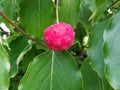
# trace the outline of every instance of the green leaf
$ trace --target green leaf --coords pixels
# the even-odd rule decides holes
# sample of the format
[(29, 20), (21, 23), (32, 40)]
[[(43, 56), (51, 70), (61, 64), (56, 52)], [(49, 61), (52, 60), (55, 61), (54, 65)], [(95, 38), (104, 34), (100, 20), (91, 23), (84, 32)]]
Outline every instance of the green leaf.
[(7, 37), (7, 42), (9, 43), (13, 41), (14, 40), (16, 40), (20, 35), (21, 37), (21, 34), (17, 32), (15, 33), (14, 34)]
[(65, 22), (70, 24), (74, 27), (72, 28), (76, 28), (76, 26), (78, 22), (78, 16), (80, 4), (80, 0), (62, 0), (61, 5), (59, 7), (59, 18), (60, 22)]
[(96, 72), (94, 71), (93, 70), (89, 64), (89, 59), (86, 59), (82, 64), (81, 68), (80, 68), (83, 79), (83, 90), (102, 90), (101, 81), (101, 80)]
[[(9, 89), (12, 90), (18, 90), (19, 81), (20, 81), (26, 71), (27, 68), (29, 64), (33, 59), (33, 58), (39, 54), (39, 53), (36, 49), (34, 45), (30, 51), (27, 51), (27, 52), (22, 59), (19, 65), (19, 70), (18, 68), (19, 71), (17, 75), (13, 78), (10, 79), (10, 85)], [(41, 53), (42, 53), (42, 52), (41, 51)]]
[(116, 9), (116, 10), (120, 8), (120, 1), (118, 0), (117, 1), (113, 1), (113, 3), (110, 7), (112, 8), (110, 9)]
[(44, 29), (48, 27), (50, 25), (54, 23), (55, 19), (55, 10), (54, 5), (52, 1), (53, 0), (21, 0), (20, 5), (21, 10), (20, 11), (21, 23), (24, 28), (25, 28), (26, 32), (31, 34), (36, 38), (42, 38)]
[(18, 90), (81, 90), (82, 86), (82, 80), (80, 72), (76, 65), (76, 63), (74, 59), (65, 51), (60, 52), (48, 51), (42, 54), (37, 56), (32, 63), (30, 63), (27, 71), (25, 75), (21, 81), (19, 86)]
[(95, 7), (96, 9), (95, 0), (81, 0), (81, 5), (86, 7), (92, 11), (94, 11)]
[(33, 47), (32, 48), (32, 49), (26, 53), (22, 59), (21, 63), (21, 67), (24, 73), (25, 72), (26, 72), (28, 65), (33, 59), (34, 57), (43, 52), (45, 51), (43, 50), (39, 50), (41, 51), (36, 50), (35, 46)]
[(102, 17), (100, 16), (103, 15), (105, 11), (107, 11), (109, 4), (110, 6), (111, 0), (96, 0), (96, 5), (97, 9), (96, 18)]
[[(2, 0), (0, 1), (1, 5), (0, 3), (1, 6), (0, 6), (2, 9), (2, 10), (6, 15), (9, 19), (16, 21), (17, 16), (19, 9), (19, 5), (18, 7), (19, 1), (20, 0)], [(12, 30), (12, 28), (10, 24), (4, 19), (2, 18), (0, 18), (2, 21), (0, 21), (6, 23), (6, 25), (10, 28), (8, 29)]]
[(105, 74), (108, 81), (115, 90), (120, 90), (120, 72), (119, 74), (120, 68), (119, 69), (120, 65), (120, 39), (119, 41), (120, 37), (120, 11), (114, 15), (113, 20), (111, 20), (111, 23), (109, 29), (107, 29), (104, 33), (104, 49), (105, 65)]
[(89, 19), (89, 20), (93, 19), (94, 21), (95, 22), (105, 17), (105, 10), (106, 12), (111, 2), (111, 0), (95, 0), (95, 5), (96, 7), (93, 12), (90, 18)]
[[(0, 3), (1, 1), (1, 6), (3, 11), (6, 15), (7, 16), (11, 19), (14, 19), (15, 15), (15, 13), (16, 13), (18, 9), (17, 10), (18, 2), (20, 0), (15, 1), (17, 0), (1, 0)], [(9, 5), (9, 9), (8, 7)]]
[(104, 62), (104, 58), (102, 49), (103, 45), (103, 33), (106, 28), (107, 28), (109, 22), (109, 18), (108, 20), (106, 20), (95, 25), (92, 29), (90, 33), (89, 40), (89, 47), (87, 53), (88, 51), (88, 55), (90, 59), (90, 64), (94, 71), (96, 71), (102, 80), (103, 86), (102, 86), (103, 88), (101, 89), (105, 90), (109, 90), (110, 87), (107, 82), (104, 74), (104, 69), (105, 65)]
[(95, 23), (99, 20), (104, 18), (105, 16), (105, 10), (106, 12), (108, 8), (111, 3), (111, 0), (81, 0), (81, 5), (86, 7), (86, 8), (90, 9), (92, 13), (91, 16), (90, 16), (88, 21), (92, 20), (93, 19), (92, 23)]
[(0, 90), (8, 90), (9, 86), (9, 77), (10, 65), (8, 55), (4, 48), (0, 45)]
[(23, 36), (20, 36), (15, 39), (17, 40), (14, 40), (9, 44), (10, 50), (8, 50), (8, 53), (10, 58), (11, 68), (10, 73), (10, 77), (14, 77), (18, 72), (18, 66), (20, 62), (23, 57), (27, 52), (28, 51), (32, 48), (30, 47), (32, 46), (28, 45), (27, 41), (29, 40)]
[(103, 22), (96, 24), (91, 30), (89, 37), (89, 44), (88, 42), (89, 46), (88, 51), (87, 52), (90, 59), (90, 64), (91, 64), (94, 69), (95, 67), (95, 69), (101, 77), (102, 75), (103, 77), (104, 71), (104, 59), (102, 50), (103, 38), (103, 33), (106, 28), (107, 24), (107, 22)]
[(86, 31), (87, 34), (89, 29), (90, 29), (91, 23), (89, 20), (89, 16), (90, 17), (92, 13), (91, 10), (86, 7), (82, 5), (80, 5), (79, 19), (80, 23), (82, 24)]

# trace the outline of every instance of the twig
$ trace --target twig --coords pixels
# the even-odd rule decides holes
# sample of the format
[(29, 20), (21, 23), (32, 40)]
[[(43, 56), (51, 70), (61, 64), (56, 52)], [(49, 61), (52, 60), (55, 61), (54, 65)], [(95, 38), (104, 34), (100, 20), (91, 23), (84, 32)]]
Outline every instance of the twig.
[(45, 46), (37, 40), (33, 38), (30, 36), (20, 28), (7, 17), (4, 13), (4, 11), (3, 13), (0, 9), (0, 15), (13, 26), (22, 34), (36, 43), (44, 47), (47, 47)]
[(58, 12), (58, 6), (59, 0), (56, 0), (56, 22), (59, 23), (59, 19)]

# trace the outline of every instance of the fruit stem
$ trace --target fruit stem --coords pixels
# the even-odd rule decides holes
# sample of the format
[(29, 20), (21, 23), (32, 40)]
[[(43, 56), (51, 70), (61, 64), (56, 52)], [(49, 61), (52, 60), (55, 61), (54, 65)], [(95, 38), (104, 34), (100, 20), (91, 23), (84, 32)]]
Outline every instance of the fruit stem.
[(47, 47), (42, 44), (42, 43), (37, 40), (33, 38), (25, 32), (19, 27), (14, 23), (5, 15), (3, 11), (0, 10), (0, 15), (13, 26), (22, 34), (36, 43), (46, 48)]
[(56, 22), (59, 23), (59, 19), (58, 12), (58, 6), (59, 0), (56, 0)]

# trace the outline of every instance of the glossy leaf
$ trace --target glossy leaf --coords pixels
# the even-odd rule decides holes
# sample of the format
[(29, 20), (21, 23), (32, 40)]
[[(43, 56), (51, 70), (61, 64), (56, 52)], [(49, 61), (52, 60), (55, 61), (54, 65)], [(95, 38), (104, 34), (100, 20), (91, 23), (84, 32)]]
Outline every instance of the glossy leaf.
[(71, 0), (62, 0), (61, 5), (59, 7), (59, 18), (60, 22), (65, 22), (70, 24), (74, 27), (72, 28), (75, 28), (78, 22), (78, 17), (80, 2), (80, 0), (75, 0), (77, 1)]
[(21, 7), (20, 11), (21, 23), (24, 28), (25, 28), (26, 32), (31, 34), (32, 35), (36, 38), (41, 38), (43, 36), (43, 32), (45, 28), (46, 28), (50, 25), (54, 23), (55, 19), (55, 10), (54, 5), (52, 1), (53, 0), (21, 0), (20, 5), (20, 9)]
[(0, 90), (8, 90), (9, 86), (9, 77), (10, 65), (8, 55), (4, 48), (0, 45)]
[(94, 71), (93, 70), (89, 64), (89, 59), (86, 59), (82, 64), (81, 69), (80, 69), (82, 74), (83, 80), (83, 90), (102, 90), (101, 80), (96, 72)]
[(21, 81), (18, 90), (57, 90), (81, 90), (82, 86), (82, 80), (81, 75), (79, 70), (76, 66), (76, 63), (74, 59), (66, 52), (65, 51), (61, 52), (48, 51), (42, 54), (37, 56), (32, 63), (30, 63), (27, 71), (25, 75)]
[(27, 51), (28, 50), (31, 48), (28, 44), (27, 41), (29, 40), (23, 36), (20, 36), (15, 39), (17, 40), (13, 40), (9, 45), (10, 47), (10, 51), (9, 49), (8, 52), (10, 58), (11, 68), (10, 73), (10, 77), (13, 77), (17, 74), (18, 70), (18, 65), (23, 57), (24, 55)]
[(90, 34), (89, 41), (88, 55), (90, 59), (90, 65), (92, 66), (93, 70), (95, 70), (98, 74), (102, 80), (103, 84), (103, 90), (107, 90), (109, 87), (110, 89), (110, 87), (107, 82), (104, 74), (104, 69), (105, 65), (104, 62), (104, 58), (102, 49), (103, 45), (103, 33), (106, 28), (107, 28), (109, 21), (110, 20), (106, 20), (106, 21), (96, 24), (92, 29)]
[(113, 20), (111, 20), (111, 23), (109, 29), (107, 29), (104, 33), (104, 48), (105, 64), (105, 74), (108, 81), (115, 90), (120, 90), (120, 72), (119, 74), (120, 68), (119, 69), (120, 63), (120, 39), (119, 41), (120, 37), (120, 33), (119, 35), (120, 31), (120, 11), (114, 15)]

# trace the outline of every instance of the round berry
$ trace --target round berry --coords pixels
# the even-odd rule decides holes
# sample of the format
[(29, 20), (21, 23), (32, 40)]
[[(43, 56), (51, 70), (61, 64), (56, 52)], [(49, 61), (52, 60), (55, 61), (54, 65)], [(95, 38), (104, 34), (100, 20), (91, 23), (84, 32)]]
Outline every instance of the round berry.
[(54, 24), (48, 27), (44, 32), (44, 39), (49, 49), (57, 51), (55, 50), (65, 50), (69, 48), (70, 48), (74, 41), (75, 35), (74, 29), (72, 28), (70, 24), (65, 24), (67, 23), (59, 22), (61, 23)]

